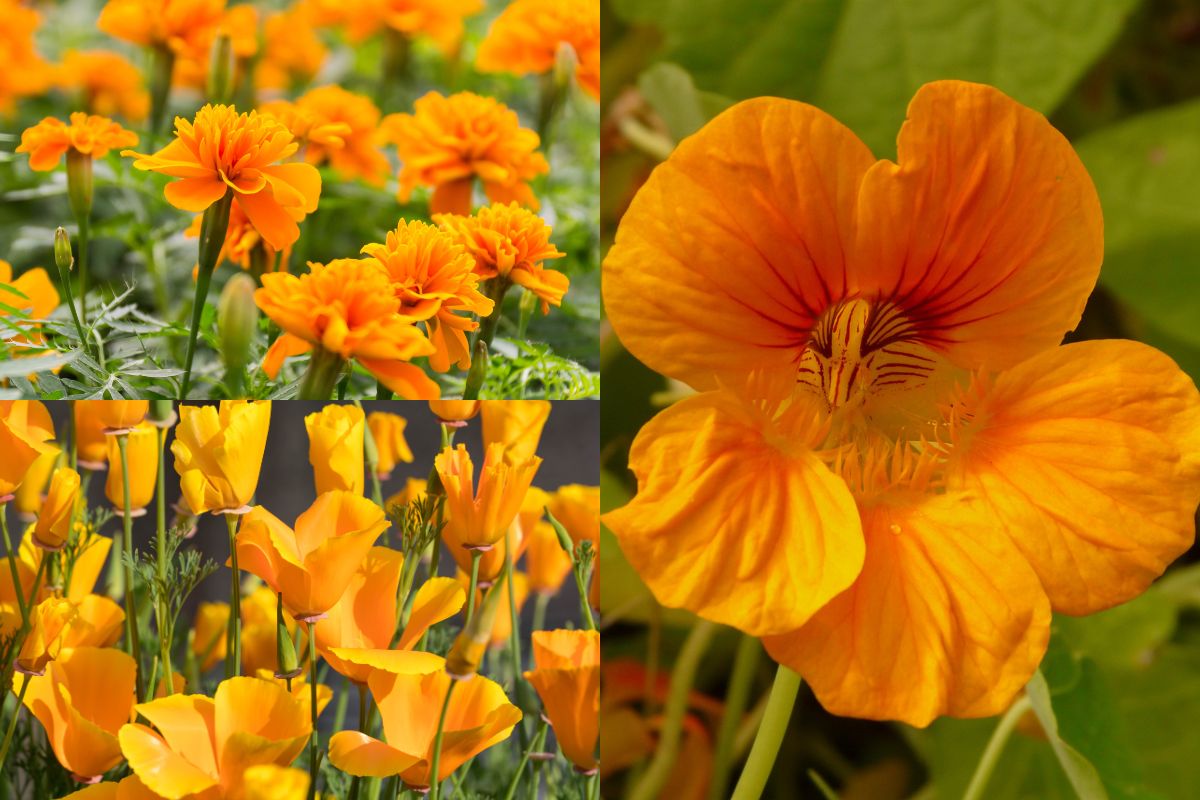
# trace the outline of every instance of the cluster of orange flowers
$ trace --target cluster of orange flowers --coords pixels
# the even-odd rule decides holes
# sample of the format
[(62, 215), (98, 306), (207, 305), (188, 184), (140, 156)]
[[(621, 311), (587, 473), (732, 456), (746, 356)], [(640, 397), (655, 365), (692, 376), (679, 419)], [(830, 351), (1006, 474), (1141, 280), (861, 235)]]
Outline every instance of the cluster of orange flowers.
[[(541, 517), (548, 506), (574, 541), (598, 541), (599, 489), (573, 485), (549, 494), (531, 486), (542, 460), (535, 455), (551, 406), (545, 401), (431, 403), (448, 436), (478, 414), (487, 455), (477, 477), (465, 448), (447, 446), (435, 460), (434, 485), (416, 481), (382, 504), (378, 480), (414, 457), (404, 438), (406, 421), (394, 414), (331, 404), (305, 418), (316, 499), (294, 522), (285, 522), (254, 501), (271, 425), (271, 402), (224, 401), (218, 406), (179, 406), (179, 418), (150, 418), (148, 401), (76, 401), (72, 442), (59, 446), (48, 408), (30, 400), (0, 402), (0, 514), (11, 504), (30, 521), (13, 560), (13, 579), (0, 571), (0, 641), (15, 642), (11, 690), (45, 729), (54, 757), (78, 782), (93, 783), (124, 761), (131, 773), (122, 781), (83, 788), (71, 798), (301, 798), (311, 777), (291, 764), (306, 748), (316, 757), (315, 722), (332, 697), (332, 688), (313, 683), (318, 658), (371, 699), (382, 721), (382, 739), (364, 719), (357, 731), (337, 731), (328, 741), (328, 760), (338, 769), (360, 777), (399, 777), (404, 786), (424, 790), (444, 780), (476, 754), (506, 740), (524, 716), (498, 683), (476, 672), (479, 661), (463, 661), (464, 639), (482, 624), (485, 647), (509, 641), (508, 613), (490, 616), (482, 610), (492, 599), (466, 602), (475, 580), (437, 576), (436, 557), (427, 581), (415, 583), (417, 553), (387, 547), (385, 532), (404, 510), (441, 496), (442, 540), (461, 567), (472, 559), (462, 542), (501, 553), (499, 569), (474, 572), (477, 580), (494, 581), (524, 558), (530, 573), (513, 573), (512, 579), (547, 599), (558, 591), (573, 565), (559, 534)], [(182, 495), (180, 515), (224, 515), (230, 530), (233, 602), (200, 604), (181, 671), (171, 667), (173, 621), (155, 614), (164, 649), (149, 687), (136, 638), (125, 628), (132, 587), (126, 587), (126, 609), (94, 588), (113, 544), (90, 524), (86, 488), (93, 475), (107, 469), (106, 498), (124, 518), (126, 557), (131, 553), (129, 518), (150, 503), (163, 474), (159, 455), (174, 424), (174, 465)], [(563, 755), (581, 771), (594, 771), (599, 728), (599, 636), (594, 630), (533, 631), (533, 667), (522, 674), (537, 692)], [(446, 659), (424, 649), (429, 629), (458, 615), (466, 605), (468, 622)], [(223, 661), (226, 675), (211, 697), (200, 693), (203, 675)], [(309, 659), (308, 678), (298, 668), (292, 640)], [(259, 586), (242, 599), (237, 588), (253, 575)], [(371, 475), (375, 500), (362, 496)], [(470, 664), (468, 675), (447, 665)]]

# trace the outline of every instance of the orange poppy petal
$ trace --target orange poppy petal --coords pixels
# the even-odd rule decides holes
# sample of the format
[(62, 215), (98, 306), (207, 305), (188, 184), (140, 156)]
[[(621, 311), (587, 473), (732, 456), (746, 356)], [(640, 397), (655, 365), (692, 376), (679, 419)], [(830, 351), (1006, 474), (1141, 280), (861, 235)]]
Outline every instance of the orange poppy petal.
[(817, 108), (792, 101), (762, 98), (736, 104), (685, 141), (655, 170), (629, 207), (604, 266), (604, 302), (610, 319), (629, 351), (653, 369), (699, 388), (711, 388), (722, 374), (740, 377), (758, 367), (793, 369), (817, 315), (845, 292), (859, 182), (874, 161), (868, 149), (847, 128)]
[(626, 556), (664, 606), (683, 607), (756, 636), (793, 630), (855, 580), (863, 560), (863, 539), (857, 510), (847, 486), (799, 442), (770, 442), (754, 413), (725, 393), (710, 393), (687, 398), (654, 417), (639, 433), (630, 452), (630, 464), (638, 479), (638, 494), (629, 505), (605, 515), (604, 521), (614, 531)]
[(179, 695), (167, 696), (137, 706), (137, 712), (152, 724), (172, 751), (186, 755), (190, 762), (207, 774), (218, 775), (214, 735), (215, 705), (210, 698), (199, 695)]
[(161, 737), (148, 728), (139, 724), (128, 724), (121, 728), (119, 735), (121, 750), (133, 771), (149, 789), (165, 797), (182, 797), (202, 792), (220, 784), (215, 777), (205, 773), (179, 754), (170, 749)]
[(1057, 343), (1076, 325), (1099, 271), (1103, 247), (1101, 208), (1093, 183), (1067, 140), (1038, 113), (1019, 104), (990, 86), (943, 80), (923, 86), (912, 100), (898, 139), (898, 164), (880, 161), (864, 178), (859, 206), (857, 263), (862, 271), (860, 292), (891, 297), (930, 341), (941, 345), (961, 366), (1004, 368)]
[(167, 184), (164, 191), (165, 196), (169, 203), (182, 210), (198, 213), (204, 211), (211, 205), (223, 197), (228, 188), (223, 181), (211, 177), (185, 178)]
[(445, 577), (430, 578), (420, 587), (414, 599), (408, 623), (403, 632), (397, 645), (399, 649), (406, 650), (414, 645), (417, 641), (431, 626), (456, 614), (465, 604), (466, 592), (456, 579)]
[(983, 498), (999, 516), (1012, 539), (1036, 571), (1056, 610), (1072, 614), (1089, 614), (1136, 597), (1194, 541), (1194, 515), (1200, 496), (1200, 396), (1191, 380), (1165, 354), (1138, 342), (1113, 340), (1083, 342), (1052, 349), (1000, 375), (970, 409), (975, 419), (965, 427), (965, 451), (956, 459), (957, 484)]
[(923, 727), (941, 714), (965, 717), (987, 716), (1003, 711), (1030, 678), (1046, 648), (1051, 610), (1031, 568), (999, 531), (994, 516), (956, 493), (924, 499), (902, 498), (863, 511), (867, 553), (860, 579), (797, 631), (763, 639), (771, 657), (802, 674), (824, 707), (834, 714), (877, 719), (892, 719)]
[(357, 731), (342, 731), (333, 735), (329, 742), (329, 757), (332, 764), (348, 774), (366, 777), (387, 777), (399, 774), (422, 759), (418, 756), (407, 754), (365, 734)]

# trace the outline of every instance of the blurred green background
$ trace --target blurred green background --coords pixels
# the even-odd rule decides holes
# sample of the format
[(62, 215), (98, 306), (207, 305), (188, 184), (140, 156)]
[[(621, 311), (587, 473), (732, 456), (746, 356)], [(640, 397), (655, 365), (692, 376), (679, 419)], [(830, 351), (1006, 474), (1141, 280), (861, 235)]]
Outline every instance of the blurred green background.
[[(1135, 338), (1158, 346), (1200, 380), (1200, 0), (604, 0), (603, 13), (601, 239), (606, 252), (625, 207), (650, 171), (681, 140), (735, 100), (766, 94), (813, 102), (853, 129), (881, 159), (895, 157), (895, 136), (915, 89), (931, 80), (953, 78), (989, 83), (1043, 113), (1072, 141), (1098, 187), (1105, 217), (1106, 249), (1100, 281), (1072, 338)], [(1097, 798), (1200, 798), (1200, 556), (1194, 547), (1144, 597), (1087, 619), (1056, 618), (1050, 652), (1043, 664), (1062, 740), (1080, 759), (1079, 768)], [(926, 730), (831, 717), (803, 690), (766, 797), (824, 798), (818, 779), (843, 798), (959, 798), (997, 722), (940, 720)], [(624, 560), (607, 530), (602, 552), (605, 663), (624, 657), (668, 669), (692, 617), (659, 608)], [(635, 487), (625, 462), (634, 434), (679, 388), (636, 362), (606, 325), (601, 336), (602, 381), (621, 401), (602, 405), (602, 459), (605, 508), (623, 504)], [(1023, 724), (1008, 744), (987, 791), (988, 799), (1077, 797), (1044, 735)], [(717, 700), (723, 699), (739, 636), (726, 630), (702, 665), (696, 689)], [(775, 665), (760, 654), (750, 708), (768, 687)], [(712, 741), (717, 721), (693, 703), (693, 721)], [(619, 797), (632, 767), (605, 780), (605, 796)], [(708, 797), (729, 796), (710, 787)]]

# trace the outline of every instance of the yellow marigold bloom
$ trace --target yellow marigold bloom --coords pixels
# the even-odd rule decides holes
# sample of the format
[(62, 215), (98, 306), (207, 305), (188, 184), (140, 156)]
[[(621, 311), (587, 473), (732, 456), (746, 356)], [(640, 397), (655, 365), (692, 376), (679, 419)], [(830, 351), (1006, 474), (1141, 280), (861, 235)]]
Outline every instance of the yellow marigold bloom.
[(367, 424), (375, 444), (377, 455), (377, 474), (382, 481), (390, 478), (392, 471), (398, 462), (413, 463), (414, 457), (404, 434), (408, 421), (399, 415), (385, 412), (373, 412), (367, 416)]
[(531, 635), (535, 668), (523, 674), (537, 692), (553, 728), (556, 740), (565, 757), (581, 770), (591, 770), (597, 767), (596, 747), (599, 736), (599, 710), (600, 634), (596, 631), (570, 630), (536, 631)]
[(89, 113), (103, 117), (122, 116), (131, 122), (139, 122), (147, 116), (150, 106), (149, 94), (145, 89), (141, 71), (121, 54), (106, 50), (68, 50), (59, 69), (57, 82), (63, 89), (78, 93), (82, 106)]
[(0, 459), (0, 503), (7, 503), (31, 466), (42, 454), (58, 450), (50, 440), (54, 437), (53, 423), (45, 405), (37, 401), (0, 400), (0, 452), (4, 453), (4, 458)]
[[(235, 263), (244, 270), (251, 270), (254, 266), (255, 251), (259, 250), (262, 254), (265, 271), (286, 270), (291, 251), (291, 245), (278, 250), (264, 239), (239, 205), (236, 203), (231, 206), (224, 242), (218, 257), (218, 264), (225, 260)], [(199, 239), (203, 218), (203, 213), (194, 217), (190, 225), (184, 232), (185, 236)], [(198, 264), (193, 269), (193, 279), (198, 272)]]
[[(8, 351), (9, 357), (20, 357), (26, 352), (33, 356), (44, 341), (40, 331), (40, 320), (47, 318), (59, 305), (59, 294), (45, 269), (39, 267), (28, 270), (14, 280), (12, 265), (0, 258), (0, 302), (23, 312), (29, 318), (17, 321), (11, 320), (4, 323), (6, 328), (18, 327), (28, 332), (15, 335), (8, 340), (11, 346)], [(0, 308), (0, 319), (10, 316), (10, 312)]]
[(0, 0), (0, 16), (5, 22), (0, 28), (0, 62), (6, 66), (0, 73), (0, 114), (8, 115), (14, 110), (17, 99), (40, 94), (52, 84), (55, 74), (55, 68), (41, 57), (35, 49), (35, 33), (41, 22), (39, 14), (18, 0)]
[(434, 347), (409, 319), (400, 314), (400, 303), (385, 272), (372, 260), (337, 259), (326, 265), (310, 263), (308, 273), (301, 276), (278, 273), (263, 276), (263, 286), (254, 293), (259, 308), (284, 330), (264, 358), (263, 369), (273, 379), (287, 356), (307, 352), (315, 345), (346, 360), (354, 358), (391, 390), (406, 399), (427, 399), (440, 395), (440, 387), (409, 360), (434, 353)]
[(599, 59), (601, 29), (599, 0), (514, 0), (493, 22), (479, 49), (475, 66), (482, 72), (507, 72), (519, 75), (545, 73), (555, 69), (559, 48), (566, 45), (574, 51), (576, 58), (576, 80), (594, 98), (599, 99), (600, 81)]
[(286, 9), (266, 15), (264, 26), (264, 41), (255, 76), (256, 86), (261, 89), (286, 89), (307, 84), (316, 76), (328, 55), (328, 51), (314, 30), (310, 13), (304, 4), (298, 3)]
[(390, 525), (381, 509), (368, 499), (343, 491), (331, 491), (319, 496), (311, 506), (297, 518), (294, 530), (259, 505), (242, 518), (237, 540), (237, 552), (241, 568), (259, 577), (276, 592), (282, 593), (284, 604), (296, 619), (315, 617), (328, 611), (342, 595), (377, 538)]
[(446, 495), (445, 510), (446, 522), (442, 535), (453, 552), (468, 546), (477, 547), (493, 545), (502, 539), (515, 518), (542, 460), (536, 456), (511, 464), (504, 462), (504, 445), (493, 443), (487, 447), (477, 491), (474, 484), (472, 461), (464, 445), (442, 451), (435, 459), (435, 466)]
[[(528, 460), (536, 454), (544, 426), (551, 412), (550, 401), (528, 400), (497, 401), (482, 401), (482, 434), (485, 447), (497, 442), (503, 446), (503, 457), (506, 463), (512, 464)], [(539, 517), (542, 509), (538, 508)]]
[(475, 400), (471, 401), (457, 400), (431, 400), (428, 405), (433, 414), (443, 421), (453, 421), (460, 422), (472, 419), (480, 412), (482, 401)]
[(363, 411), (355, 405), (330, 404), (304, 418), (305, 427), (309, 438), (309, 461), (313, 468), (317, 496), (329, 491), (340, 490), (362, 495), (364, 487), (364, 454), (365, 420)]
[(68, 467), (61, 467), (54, 472), (51, 478), (49, 491), (40, 509), (34, 532), (35, 543), (47, 550), (60, 550), (69, 535), (80, 486), (80, 476), (76, 471)]
[[(442, 708), (452, 681), (441, 657), (421, 652), (376, 651), (368, 685), (382, 717), (384, 742), (357, 731), (343, 731), (332, 735), (329, 744), (330, 763), (351, 775), (385, 777), (399, 774), (407, 786), (426, 787), (432, 783), (432, 751)], [(522, 716), (520, 710), (509, 702), (501, 686), (479, 674), (468, 681), (460, 682), (449, 699), (437, 780), (444, 780), (471, 757), (508, 738)]]
[(175, 122), (176, 138), (156, 154), (146, 155), (123, 150), (122, 155), (136, 157), (135, 168), (159, 172), (177, 179), (166, 186), (165, 195), (169, 203), (185, 211), (202, 212), (232, 190), (234, 200), (265, 240), (279, 251), (296, 242), (299, 235), (298, 222), (316, 209), (321, 189), (320, 174), (310, 164), (282, 163), (299, 149), (291, 134), (275, 117), (254, 112), (238, 114), (232, 106), (206, 105), (197, 112), (194, 123), (177, 116)]
[[(398, 622), (397, 595), (404, 560), (402, 553), (383, 547), (373, 547), (360, 565), (340, 599), (316, 625), (315, 634), (318, 650), (332, 669), (354, 682), (365, 685), (374, 667), (362, 662), (359, 651), (390, 650)], [(458, 613), (465, 603), (465, 592), (454, 579), (442, 577), (429, 579), (416, 590), (408, 623), (400, 632), (394, 649), (411, 650), (430, 627)]]
[(509, 205), (497, 204), (482, 208), (474, 216), (435, 215), (435, 221), (454, 236), (474, 258), (476, 272), (484, 279), (498, 278), (521, 286), (539, 297), (543, 314), (548, 313), (550, 305), (559, 306), (569, 286), (569, 279), (563, 273), (542, 267), (543, 260), (565, 257), (549, 240), (551, 228), (537, 215), (513, 203)]
[(537, 151), (540, 141), (536, 132), (522, 127), (516, 113), (495, 99), (467, 92), (456, 93), (447, 97), (437, 92), (430, 92), (415, 101), (413, 114), (392, 114), (385, 118), (382, 125), (386, 137), (395, 144), (402, 164), (399, 176), (399, 200), (406, 203), (416, 185), (434, 188), (430, 204), (432, 213), (470, 214), (474, 179), (478, 177), (488, 198), (497, 203), (515, 202), (536, 209), (539, 204), (528, 182), (550, 170), (545, 157)]
[[(153, 499), (157, 480), (158, 454), (158, 428), (149, 422), (142, 422), (127, 435), (126, 454), (130, 478), (130, 508), (134, 516), (140, 516)], [(121, 513), (124, 507), (124, 483), (119, 446), (116, 436), (109, 436), (107, 445), (109, 467), (105, 484), (105, 495), (114, 508)]]
[(470, 317), (472, 313), (485, 317), (492, 313), (494, 302), (478, 291), (480, 278), (474, 271), (474, 261), (453, 238), (434, 226), (418, 220), (408, 221), (401, 219), (396, 229), (387, 233), (386, 242), (365, 245), (361, 252), (373, 258), (384, 268), (400, 301), (400, 314), (425, 323), (429, 338), (437, 351), (430, 356), (430, 367), (439, 372), (447, 371), (452, 363), (463, 369), (470, 368), (471, 358), (466, 332), (478, 329), (478, 322)]
[(262, 764), (288, 765), (302, 750), (313, 730), (308, 707), (272, 681), (249, 677), (233, 677), (219, 684), (213, 697), (177, 694), (136, 705), (137, 714), (149, 721), (153, 728), (142, 724), (127, 724), (119, 730), (120, 748), (134, 774), (152, 791), (166, 797), (241, 798), (247, 768)]
[(312, 89), (299, 97), (294, 104), (302, 116), (311, 119), (310, 130), (327, 131), (334, 128), (338, 131), (337, 142), (325, 137), (309, 138), (303, 156), (308, 163), (316, 165), (328, 163), (342, 180), (348, 181), (358, 177), (372, 185), (383, 186), (391, 166), (380, 148), (382, 137), (379, 128), (381, 113), (368, 96), (350, 92), (337, 85), (328, 85)]
[(605, 302), (614, 327), (635, 357), (703, 392), (669, 407), (641, 431), (630, 455), (640, 492), (631, 504), (606, 516), (625, 553), (661, 601), (761, 636), (772, 656), (801, 674), (832, 713), (926, 724), (939, 715), (982, 717), (1006, 709), (1045, 652), (1051, 610), (1082, 615), (1124, 602), (1142, 592), (1194, 538), (1194, 514), (1200, 492), (1200, 394), (1168, 357), (1145, 345), (1122, 340), (1059, 344), (1077, 322), (1098, 274), (1103, 252), (1101, 209), (1092, 181), (1068, 143), (1042, 116), (989, 87), (953, 81), (927, 84), (914, 96), (898, 138), (898, 161), (876, 161), (850, 131), (811, 105), (765, 98), (737, 104), (686, 141), (655, 171), (629, 208), (605, 266)]
[(138, 140), (137, 135), (105, 117), (76, 112), (70, 115), (70, 124), (65, 123), (58, 119), (50, 117), (23, 131), (20, 144), (15, 151), (30, 154), (30, 168), (36, 171), (46, 171), (54, 169), (68, 149), (95, 158), (103, 158), (111, 149), (135, 145)]
[(97, 406), (96, 403), (110, 401), (92, 401), (82, 400), (73, 402), (74, 431), (77, 463), (81, 468), (95, 471), (105, 467), (107, 460), (107, 445), (104, 430), (108, 427), (102, 417), (102, 406)]
[(63, 631), (77, 612), (72, 603), (68, 600), (51, 597), (43, 601), (30, 610), (30, 629), (21, 646), (15, 662), (18, 671), (33, 675), (42, 675), (48, 663), (58, 657), (61, 649), (61, 639)]
[(221, 401), (219, 407), (183, 405), (179, 408), (180, 418), (171, 447), (183, 497), (193, 514), (237, 510), (248, 504), (256, 491), (270, 422), (271, 402)]
[(556, 532), (548, 522), (537, 522), (525, 536), (526, 546), (525, 556), (530, 588), (533, 592), (552, 596), (558, 592), (566, 578), (572, 571), (572, 559), (562, 547)]
[(600, 490), (598, 486), (587, 486), (579, 484), (569, 484), (561, 487), (554, 492), (549, 504), (550, 511), (569, 533), (574, 542), (579, 543), (587, 539), (598, 546), (600, 525)]
[(12, 502), (21, 519), (26, 522), (36, 519), (43, 504), (44, 494), (52, 474), (57, 468), (60, 452), (56, 450), (49, 450), (39, 456), (29, 467), (16, 491)]
[(136, 666), (132, 658), (120, 650), (91, 647), (79, 647), (62, 652), (59, 657), (47, 665), (44, 676), (34, 677), (18, 674), (14, 676), (14, 691), (19, 692), (22, 680), (29, 680), (23, 703), (45, 728), (47, 738), (58, 762), (80, 780), (97, 779), (122, 761), (117, 731), (132, 719), (135, 700)]

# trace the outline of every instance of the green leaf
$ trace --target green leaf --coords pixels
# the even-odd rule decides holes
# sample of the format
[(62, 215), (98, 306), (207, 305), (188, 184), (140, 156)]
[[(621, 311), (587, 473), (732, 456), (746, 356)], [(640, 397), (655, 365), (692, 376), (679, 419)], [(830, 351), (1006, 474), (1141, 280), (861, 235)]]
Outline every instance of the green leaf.
[(73, 362), (79, 357), (81, 351), (75, 350), (69, 352), (40, 356), (15, 359), (10, 361), (0, 362), (0, 380), (55, 370)]
[(690, 75), (678, 65), (669, 63), (658, 63), (643, 72), (638, 79), (638, 87), (646, 101), (656, 110), (666, 124), (669, 133), (677, 141), (693, 133), (701, 127), (709, 118), (705, 113), (698, 93)]

